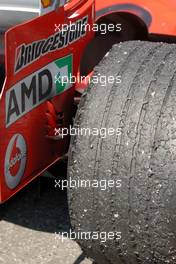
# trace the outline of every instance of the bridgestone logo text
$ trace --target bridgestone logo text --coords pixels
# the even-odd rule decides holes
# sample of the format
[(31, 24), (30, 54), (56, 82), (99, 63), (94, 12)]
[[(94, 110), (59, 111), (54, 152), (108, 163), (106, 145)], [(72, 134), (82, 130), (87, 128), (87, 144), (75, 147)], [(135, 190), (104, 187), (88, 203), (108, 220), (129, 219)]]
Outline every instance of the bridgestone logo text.
[[(86, 35), (86, 26), (88, 23), (88, 16), (86, 16), (82, 19), (78, 20), (68, 27), (68, 25), (64, 31), (64, 26), (61, 31), (58, 32), (46, 39), (44, 39), (31, 43), (27, 45), (23, 44), (17, 48), (16, 53), (16, 57), (15, 70), (14, 68), (15, 73), (21, 70), (28, 65), (37, 60), (41, 57), (47, 54), (63, 48), (71, 44), (80, 39)], [(72, 28), (73, 26), (74, 30)]]

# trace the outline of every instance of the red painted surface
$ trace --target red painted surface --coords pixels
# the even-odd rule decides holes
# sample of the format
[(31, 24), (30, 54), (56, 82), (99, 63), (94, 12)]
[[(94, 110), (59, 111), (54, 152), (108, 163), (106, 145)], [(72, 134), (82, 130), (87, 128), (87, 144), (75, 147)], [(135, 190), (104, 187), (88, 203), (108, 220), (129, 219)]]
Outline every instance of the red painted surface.
[[(16, 56), (19, 54), (19, 47), (23, 44), (27, 44), (45, 39), (55, 34), (55, 24), (66, 24), (73, 23), (78, 20), (88, 16), (88, 23), (93, 24), (94, 15), (93, 0), (89, 0), (86, 4), (79, 5), (76, 9), (73, 6), (65, 11), (61, 8), (55, 12), (50, 13), (24, 24), (13, 28), (6, 33), (6, 68), (7, 76), (0, 100), (0, 149), (1, 153), (0, 158), (0, 202), (3, 202), (16, 193), (28, 183), (67, 152), (69, 143), (69, 138), (67, 137), (61, 140), (53, 140), (47, 137), (48, 133), (48, 122), (46, 114), (48, 110), (48, 99), (9, 125), (6, 118), (9, 101), (7, 97), (13, 86), (19, 83), (15, 89), (15, 91), (22, 89), (21, 84), (25, 78), (33, 74), (43, 68), (53, 62), (60, 58), (72, 55), (73, 59), (73, 75), (76, 76), (80, 62), (82, 51), (92, 36), (92, 32), (87, 32), (83, 37), (64, 48), (58, 49), (40, 57), (35, 61), (21, 69), (16, 73), (14, 72)], [(64, 127), (68, 127), (71, 122), (72, 116), (72, 108), (75, 88), (73, 84), (72, 87), (60, 94), (50, 99), (51, 102), (57, 112), (63, 112), (64, 116)], [(10, 108), (13, 109), (14, 100)], [(12, 120), (16, 112), (11, 115)], [(25, 83), (29, 87), (30, 83)], [(20, 179), (18, 184), (18, 178)]]
[[(123, 4), (129, 5), (128, 4), (134, 5), (138, 7), (140, 7), (150, 13), (152, 19), (151, 23), (148, 28), (149, 32), (150, 33), (157, 34), (172, 35), (176, 36), (176, 24), (175, 20), (176, 6), (176, 1), (174, 0), (156, 0), (158, 1), (150, 0), (110, 0), (108, 1), (96, 0), (96, 11), (103, 10), (101, 9), (107, 8), (107, 9), (111, 6), (115, 6)], [(141, 14), (136, 7), (136, 11), (132, 8), (133, 9), (127, 8), (125, 8), (120, 11), (124, 12), (128, 12), (138, 16), (142, 18)], [(114, 10), (114, 12), (118, 12), (116, 11)]]

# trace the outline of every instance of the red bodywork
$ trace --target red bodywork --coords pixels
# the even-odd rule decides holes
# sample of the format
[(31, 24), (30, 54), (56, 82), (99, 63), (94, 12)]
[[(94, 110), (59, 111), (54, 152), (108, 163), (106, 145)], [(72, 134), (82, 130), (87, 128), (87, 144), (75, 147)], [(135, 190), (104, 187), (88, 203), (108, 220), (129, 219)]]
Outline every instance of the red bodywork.
[[(1, 94), (0, 103), (0, 149), (1, 153), (0, 158), (0, 202), (3, 202), (13, 195), (17, 192), (54, 162), (62, 157), (67, 152), (69, 143), (69, 137), (54, 141), (55, 137), (49, 137), (52, 133), (55, 123), (64, 127), (68, 127), (72, 120), (72, 113), (74, 94), (75, 89), (73, 84), (68, 86), (64, 91), (65, 85), (56, 87), (56, 81), (53, 74), (61, 74), (69, 69), (71, 75), (76, 76), (78, 71), (81, 55), (83, 50), (92, 37), (92, 31), (83, 32), (76, 33), (79, 35), (69, 35), (69, 42), (68, 35), (60, 35), (55, 25), (72, 24), (83, 20), (92, 25), (94, 18), (94, 9), (93, 0), (88, 0), (85, 4), (83, 0), (77, 5), (78, 1), (73, 1), (68, 5), (66, 9), (62, 7), (55, 11), (47, 14), (22, 25), (17, 26), (6, 33), (6, 80)], [(36, 48), (36, 44), (23, 50), (23, 45), (27, 45), (41, 40), (45, 40), (45, 54), (41, 55), (35, 60), (33, 52), (37, 52)], [(61, 125), (57, 118), (64, 116)], [(23, 66), (17, 67), (18, 61), (21, 65), (23, 59)], [(41, 43), (38, 47), (39, 54), (40, 47)]]
[(107, 15), (108, 13), (117, 12), (126, 12), (134, 15), (142, 20), (148, 28), (149, 34), (154, 34), (167, 35), (176, 36), (176, 24), (175, 20), (176, 8), (176, 1), (174, 0), (128, 0), (130, 1), (122, 0), (111, 0), (107, 1), (97, 0), (96, 3), (96, 12), (97, 18), (101, 16)]

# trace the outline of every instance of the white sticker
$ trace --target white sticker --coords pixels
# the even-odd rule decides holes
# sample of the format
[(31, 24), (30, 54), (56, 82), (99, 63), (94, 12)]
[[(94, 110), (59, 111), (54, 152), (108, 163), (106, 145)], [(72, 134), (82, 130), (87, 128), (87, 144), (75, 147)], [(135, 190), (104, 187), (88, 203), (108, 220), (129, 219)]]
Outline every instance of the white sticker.
[(20, 134), (15, 134), (11, 139), (7, 148), (6, 154), (5, 157), (5, 164), (4, 168), (5, 178), (6, 183), (9, 188), (12, 189), (16, 188), (19, 184), (24, 174), (25, 169), (26, 165), (27, 157), (27, 148), (26, 143), (24, 137)]
[(19, 120), (22, 116), (28, 113), (41, 104), (50, 99), (61, 94), (73, 86), (71, 79), (73, 71), (73, 58), (72, 54), (70, 54), (51, 63), (34, 73), (28, 76), (19, 82), (9, 89), (6, 93), (6, 127), (12, 125), (15, 121)]

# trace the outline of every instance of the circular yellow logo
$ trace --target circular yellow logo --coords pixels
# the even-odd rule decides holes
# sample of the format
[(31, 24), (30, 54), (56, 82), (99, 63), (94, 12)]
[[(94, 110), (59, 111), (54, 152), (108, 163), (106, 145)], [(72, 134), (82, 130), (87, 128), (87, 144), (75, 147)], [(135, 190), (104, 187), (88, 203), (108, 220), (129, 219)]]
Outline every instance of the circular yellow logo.
[(52, 5), (53, 4), (53, 0), (41, 0), (43, 8), (46, 8)]

